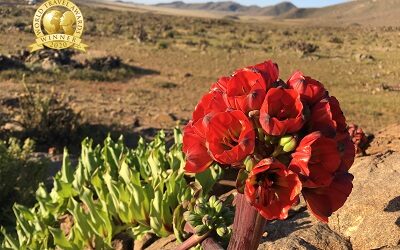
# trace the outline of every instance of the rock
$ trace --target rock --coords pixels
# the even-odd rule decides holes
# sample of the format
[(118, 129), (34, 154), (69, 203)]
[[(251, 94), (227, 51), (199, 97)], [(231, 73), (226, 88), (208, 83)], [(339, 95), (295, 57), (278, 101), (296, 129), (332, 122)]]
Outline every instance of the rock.
[(376, 60), (372, 55), (368, 54), (359, 53), (354, 55), (354, 59), (358, 62), (364, 62), (364, 61), (368, 62), (372, 62)]
[(295, 211), (291, 211), (287, 220), (279, 221), (280, 220), (269, 222), (266, 227), (267, 235), (263, 239), (258, 249), (262, 250), (277, 249), (287, 250), (298, 249), (330, 249), (334, 250), (339, 249), (352, 249), (351, 243), (342, 236), (330, 229), (328, 225), (319, 222), (306, 211), (306, 207), (303, 201), (299, 206), (295, 208)]
[(14, 132), (20, 132), (24, 131), (24, 129), (20, 124), (12, 122), (8, 122), (10, 123), (6, 123), (2, 128), (4, 130)]
[(354, 249), (380, 249), (384, 247), (398, 247), (400, 243), (400, 190), (399, 186), (400, 174), (400, 153), (388, 150), (385, 152), (370, 156), (357, 159), (350, 171), (355, 177), (353, 182), (354, 188), (348, 200), (345, 204), (330, 220), (329, 224), (332, 229), (346, 237), (349, 237)]
[(48, 70), (61, 66), (75, 68), (81, 68), (82, 65), (71, 57), (77, 53), (73, 50), (69, 49), (61, 50), (53, 50), (45, 49), (38, 52), (30, 53), (25, 51), (21, 51), (14, 56), (19, 58), (29, 64), (35, 64), (37, 63), (41, 64), (43, 69)]
[(309, 250), (314, 249), (335, 250), (344, 249), (342, 250), (352, 249), (350, 242), (349, 242), (339, 235), (331, 230), (326, 224), (319, 223), (309, 228), (300, 230), (288, 236), (289, 237), (282, 238), (273, 242), (269, 242), (261, 244), (258, 248), (260, 250), (276, 250), (274, 249), (287, 250), (299, 249)]
[(42, 69), (45, 70), (54, 70), (54, 69), (58, 68), (58, 67), (57, 63), (53, 60), (50, 59), (50, 58), (47, 58), (43, 59), (43, 60), (41, 64)]
[(153, 243), (152, 245), (145, 249), (148, 250), (157, 250), (161, 249), (166, 250), (178, 249), (176, 248), (180, 245), (179, 244), (176, 240), (175, 236), (173, 234), (169, 236), (164, 238), (161, 238)]
[(154, 242), (156, 236), (153, 234), (147, 233), (139, 240), (134, 240), (134, 246), (133, 250), (140, 250), (144, 249), (150, 245)]
[(368, 155), (369, 154), (375, 154), (389, 150), (400, 152), (400, 124), (396, 124), (388, 127), (374, 134), (374, 138), (370, 145), (370, 146), (367, 150)]

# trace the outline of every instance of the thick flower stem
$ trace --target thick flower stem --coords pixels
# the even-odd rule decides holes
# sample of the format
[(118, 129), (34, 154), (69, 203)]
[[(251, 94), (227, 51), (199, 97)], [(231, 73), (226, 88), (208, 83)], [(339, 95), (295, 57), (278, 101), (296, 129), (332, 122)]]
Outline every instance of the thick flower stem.
[(181, 244), (177, 249), (178, 250), (186, 250), (190, 249), (190, 248), (195, 246), (200, 243), (209, 236), (209, 235), (211, 231), (210, 231), (206, 233), (205, 234), (200, 236), (196, 234), (194, 234), (188, 239)]
[(264, 232), (266, 221), (259, 213), (256, 209), (249, 204), (243, 194), (238, 194), (236, 197), (236, 209), (233, 228), (233, 234), (229, 243), (228, 250), (240, 250), (244, 249), (249, 250), (256, 250), (259, 245), (261, 239)]

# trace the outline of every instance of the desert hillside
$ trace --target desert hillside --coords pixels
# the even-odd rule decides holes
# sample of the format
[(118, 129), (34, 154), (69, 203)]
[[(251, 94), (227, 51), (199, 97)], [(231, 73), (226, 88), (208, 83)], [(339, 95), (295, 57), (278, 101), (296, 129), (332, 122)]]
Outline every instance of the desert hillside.
[[(357, 0), (320, 8), (300, 8), (294, 5), (290, 2), (283, 2), (272, 6), (260, 7), (255, 5), (249, 6), (242, 5), (232, 1), (199, 3), (186, 3), (182, 1), (177, 1), (169, 3), (165, 3), (154, 5), (135, 5), (135, 7), (149, 9), (156, 11), (167, 12), (171, 15), (171, 10), (180, 10), (179, 14), (189, 11), (195, 11), (194, 15), (201, 13), (212, 13), (217, 14), (221, 17), (228, 15), (234, 15), (246, 19), (250, 17), (254, 18), (258, 17), (270, 17), (281, 20), (294, 19), (303, 23), (312, 24), (318, 23), (320, 25), (344, 25), (355, 24), (379, 26), (396, 26), (400, 25), (400, 20), (398, 17), (400, 14), (400, 0)], [(134, 5), (129, 3), (123, 3), (126, 5)]]
[(298, 8), (290, 2), (284, 2), (271, 6), (264, 7), (254, 6), (256, 5), (249, 6), (245, 6), (231, 1), (221, 2), (195, 3), (191, 4), (189, 3), (185, 3), (181, 1), (166, 3), (158, 4), (155, 5), (161, 7), (195, 10), (212, 11), (217, 11), (230, 12), (242, 15), (249, 15), (272, 16), (278, 16)]
[(400, 0), (359, 0), (322, 8), (308, 9), (300, 8), (287, 12), (280, 16), (282, 18), (294, 18), (301, 19), (305, 18), (310, 19), (317, 19), (322, 22), (340, 24), (346, 24), (355, 23), (371, 25), (377, 25), (381, 26), (385, 25), (390, 26), (396, 26), (400, 25), (400, 19), (398, 18), (400, 14)]

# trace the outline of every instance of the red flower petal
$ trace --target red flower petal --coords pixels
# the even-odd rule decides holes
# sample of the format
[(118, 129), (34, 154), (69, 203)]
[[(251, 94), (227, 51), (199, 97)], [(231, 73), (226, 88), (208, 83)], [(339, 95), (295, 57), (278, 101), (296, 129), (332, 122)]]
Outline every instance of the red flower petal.
[(331, 97), (324, 99), (317, 103), (311, 110), (310, 127), (310, 131), (321, 131), (324, 135), (332, 138), (336, 136), (336, 131), (342, 132), (345, 131), (347, 126), (345, 118), (339, 104), (338, 100), (334, 97)]
[(208, 115), (216, 113), (225, 111), (227, 108), (223, 98), (222, 93), (221, 93), (217, 91), (213, 91), (209, 93), (205, 95), (204, 95), (196, 107), (194, 112), (193, 113), (193, 121), (194, 123)]
[(257, 72), (261, 74), (265, 81), (267, 87), (267, 91), (273, 85), (271, 84), (277, 81), (279, 76), (279, 69), (277, 64), (272, 62), (273, 61), (269, 60), (262, 63), (252, 66), (246, 68)]
[(240, 111), (230, 111), (228, 112), (221, 112), (216, 114), (210, 119), (206, 135), (206, 139), (210, 153), (216, 161), (222, 164), (227, 164), (236, 165), (241, 163), (249, 154), (253, 153), (255, 142), (255, 133), (252, 124), (244, 113)]
[(294, 89), (300, 94), (302, 101), (310, 105), (313, 105), (321, 100), (327, 96), (327, 92), (322, 84), (318, 81), (306, 76), (304, 76), (302, 72), (298, 71), (291, 76), (287, 82), (287, 83), (289, 87)]
[(186, 156), (186, 160), (185, 171), (192, 173), (197, 173), (205, 171), (212, 163), (213, 161), (209, 154), (205, 145), (205, 139), (196, 133), (195, 126), (193, 126), (192, 122), (188, 122), (190, 123), (184, 128), (183, 143), (183, 151)]
[(245, 186), (245, 195), (250, 204), (254, 206), (260, 213), (264, 217), (269, 220), (276, 219), (283, 219), (287, 218), (288, 212), (291, 206), (297, 202), (299, 194), (301, 190), (301, 183), (297, 175), (291, 171), (286, 169), (286, 166), (278, 161), (270, 158), (261, 161), (256, 165), (250, 173)]
[(315, 217), (324, 222), (328, 222), (328, 218), (336, 211), (343, 206), (351, 192), (353, 187), (352, 183), (353, 177), (350, 173), (341, 173), (336, 175), (333, 181), (330, 186), (326, 187), (316, 188), (303, 188), (302, 192), (305, 199), (308, 207)]
[(250, 111), (260, 109), (266, 93), (266, 84), (261, 74), (260, 73), (248, 70), (240, 70), (235, 73), (229, 80), (226, 85), (226, 91), (224, 94), (225, 101), (231, 109), (241, 110), (246, 114)]
[(275, 88), (271, 88), (268, 92), (266, 96), (260, 111), (260, 123), (265, 132), (270, 135), (279, 136), (289, 133), (293, 133), (299, 131), (302, 127), (305, 121), (302, 113), (303, 109), (303, 105), (300, 100), (300, 96), (296, 91), (291, 89)]
[(302, 139), (295, 153), (291, 154), (293, 158), (290, 164), (289, 168), (298, 173), (304, 175), (305, 178), (303, 182), (303, 186), (308, 187), (313, 187), (328, 186), (332, 182), (335, 173), (341, 165), (341, 158), (336, 141), (332, 139), (325, 137), (319, 132), (313, 132)]
[(343, 171), (347, 172), (350, 168), (354, 162), (356, 152), (355, 147), (348, 132), (341, 132), (343, 133), (338, 133), (335, 138), (338, 144), (339, 151), (341, 156), (341, 161), (340, 170)]
[(227, 85), (230, 79), (230, 77), (221, 77), (218, 81), (211, 86), (210, 91), (218, 91), (222, 93), (225, 93), (227, 90)]

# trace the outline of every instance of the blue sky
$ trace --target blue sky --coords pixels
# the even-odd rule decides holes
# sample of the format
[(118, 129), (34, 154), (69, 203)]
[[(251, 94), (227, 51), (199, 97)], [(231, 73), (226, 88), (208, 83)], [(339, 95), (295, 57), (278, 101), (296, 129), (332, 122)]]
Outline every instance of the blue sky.
[[(346, 0), (292, 0), (291, 2), (297, 6), (300, 7), (320, 7), (341, 3), (346, 2)], [(259, 1), (253, 0), (233, 0), (236, 2), (240, 3), (244, 5), (251, 5), (256, 4), (254, 5), (264, 6), (273, 5), (281, 2), (284, 0), (257, 0)], [(138, 3), (151, 4), (165, 2), (171, 2), (176, 0), (123, 0), (125, 1), (129, 1)], [(188, 3), (199, 2), (208, 2), (213, 0), (183, 0), (183, 1)], [(219, 0), (214, 0), (217, 1)]]

